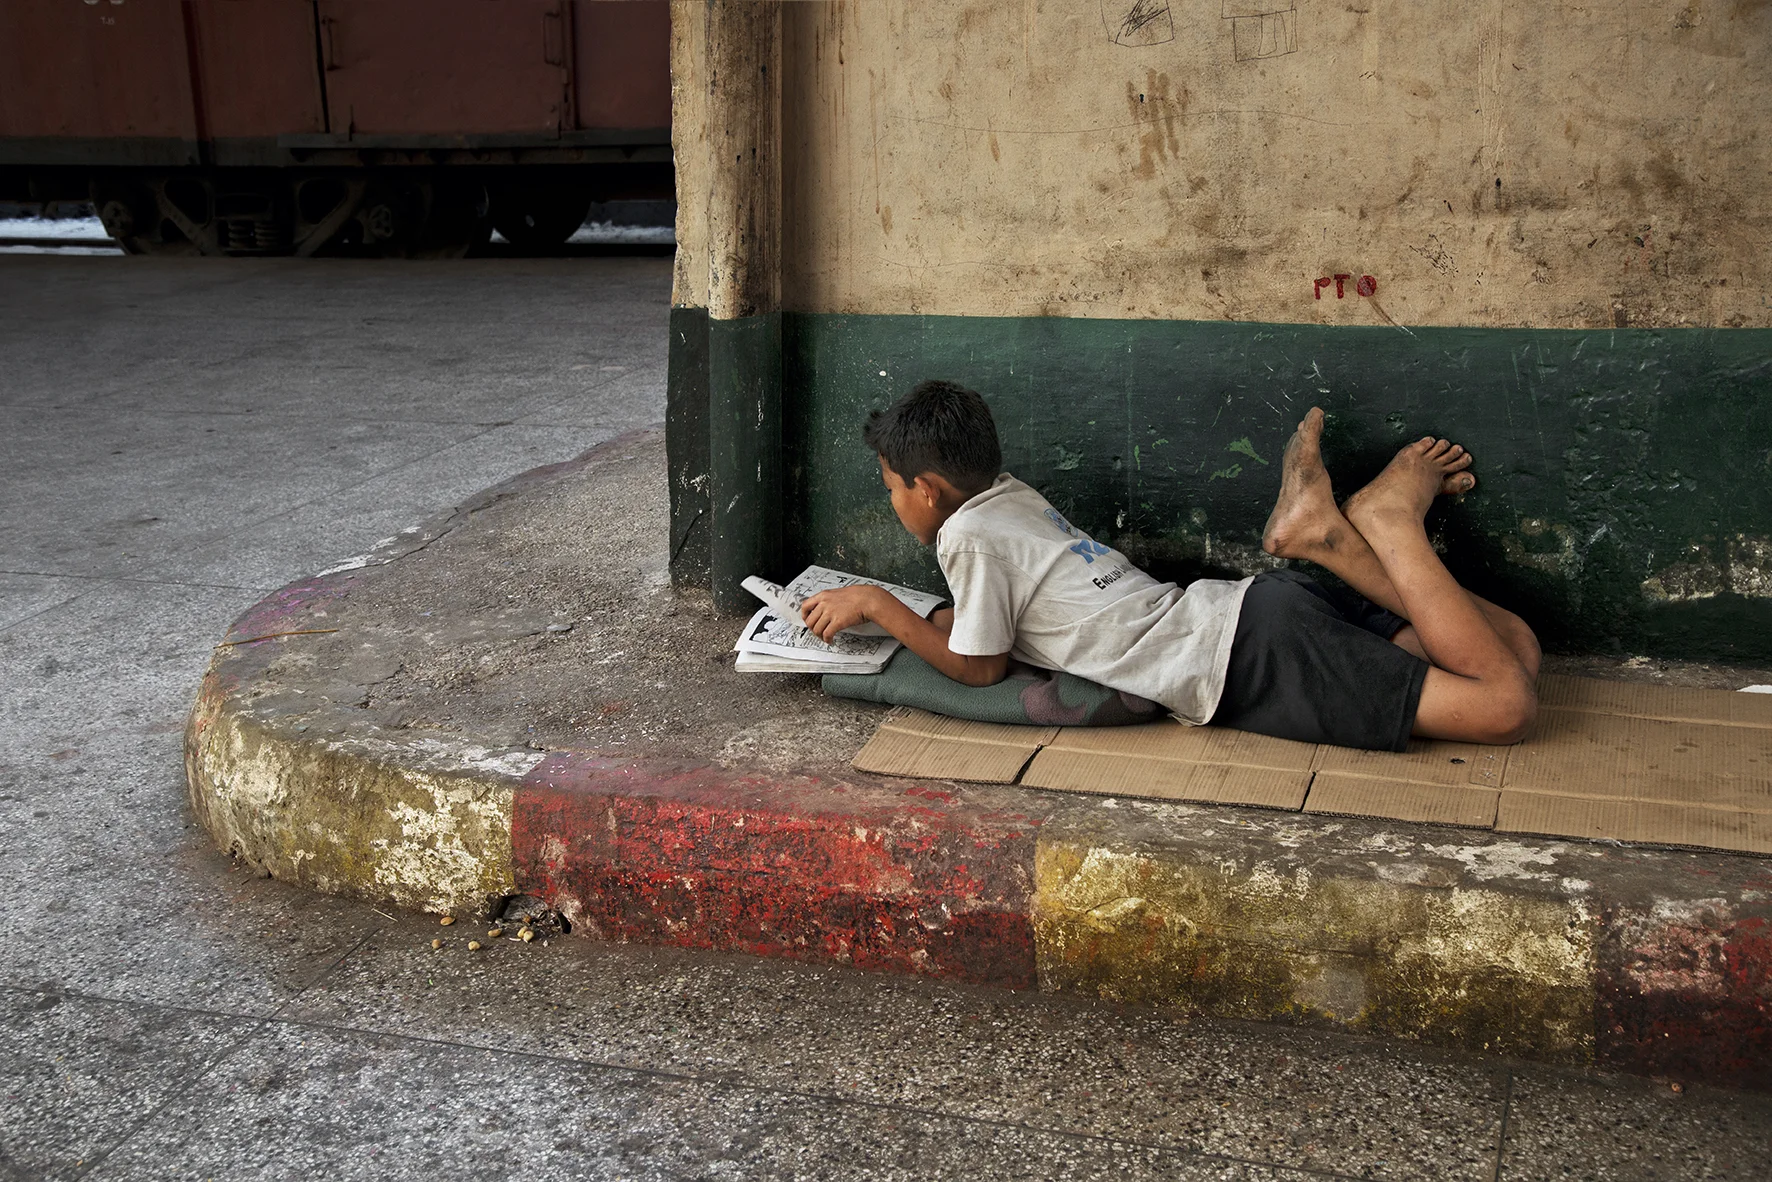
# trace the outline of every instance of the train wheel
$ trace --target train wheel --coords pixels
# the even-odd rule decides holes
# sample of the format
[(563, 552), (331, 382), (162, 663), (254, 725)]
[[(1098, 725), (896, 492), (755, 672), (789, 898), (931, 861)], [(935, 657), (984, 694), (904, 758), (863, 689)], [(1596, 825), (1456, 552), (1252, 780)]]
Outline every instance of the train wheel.
[(424, 228), (421, 247), (426, 253), (414, 257), (459, 258), (489, 239), (491, 232), (489, 196), (484, 184), (452, 178), (435, 182), (431, 187), (430, 215)]
[(500, 186), (491, 195), (493, 227), (512, 245), (525, 249), (548, 249), (564, 244), (583, 223), (592, 201), (588, 190), (572, 185), (531, 183)]
[(144, 183), (114, 182), (93, 185), (92, 200), (107, 233), (129, 254), (164, 256), (190, 256), (221, 253), (215, 246), (207, 193), (198, 182), (177, 183), (161, 177)]
[(420, 259), (460, 258), (490, 235), (485, 188), (480, 185), (451, 180), (375, 186), (364, 198), (357, 215), (363, 243), (385, 257)]
[(137, 215), (135, 207), (126, 195), (112, 191), (94, 191), (94, 205), (106, 233), (128, 254), (144, 254), (149, 252), (137, 234)]

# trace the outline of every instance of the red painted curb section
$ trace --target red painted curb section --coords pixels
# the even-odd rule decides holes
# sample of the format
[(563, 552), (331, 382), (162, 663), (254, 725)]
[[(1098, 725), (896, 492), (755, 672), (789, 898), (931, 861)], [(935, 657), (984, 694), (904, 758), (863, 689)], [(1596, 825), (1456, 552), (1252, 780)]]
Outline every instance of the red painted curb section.
[(512, 828), (514, 873), (519, 891), (545, 899), (588, 934), (605, 938), (849, 963), (861, 968), (928, 975), (1024, 990), (1037, 985), (1031, 912), (1035, 834), (1038, 817), (989, 812), (950, 801), (944, 793), (915, 787), (905, 790), (808, 777), (762, 778), (709, 767), (673, 767), (557, 752), (535, 767), (515, 794)]
[[(874, 784), (808, 777), (776, 778), (719, 769), (555, 752), (535, 768), (517, 789), (513, 810), (513, 860), (517, 888), (557, 907), (582, 933), (602, 938), (847, 963), (870, 970), (919, 974), (1018, 989), (1038, 986), (1031, 918), (1035, 842), (1047, 818), (970, 806), (931, 785)], [(1644, 862), (1622, 851), (1589, 868), (1595, 913), (1594, 1060), (1600, 1067), (1772, 1091), (1772, 878), (1759, 860), (1728, 857), (1705, 869), (1683, 866), (1684, 856), (1644, 851)]]
[(1661, 1075), (1727, 1086), (1772, 1090), (1772, 921), (1763, 915), (1739, 915), (1722, 897), (1670, 908), (1608, 908), (1603, 916), (1596, 985), (1596, 1058), (1600, 1064), (1638, 1074)]

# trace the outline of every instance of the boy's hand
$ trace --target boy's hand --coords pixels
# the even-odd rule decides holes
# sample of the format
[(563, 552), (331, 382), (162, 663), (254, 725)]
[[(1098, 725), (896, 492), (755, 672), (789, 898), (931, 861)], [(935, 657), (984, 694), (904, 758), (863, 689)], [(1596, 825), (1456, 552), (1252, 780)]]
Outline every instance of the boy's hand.
[(877, 586), (863, 584), (820, 592), (807, 598), (802, 605), (802, 617), (806, 626), (824, 642), (829, 643), (838, 632), (874, 620), (872, 611), (881, 596), (891, 598), (890, 593)]
[(956, 654), (948, 647), (953, 618), (952, 609), (940, 609), (926, 620), (881, 587), (864, 584), (823, 592), (807, 598), (802, 605), (802, 619), (806, 626), (828, 644), (840, 630), (870, 622), (878, 625), (943, 674), (966, 685), (985, 686), (1000, 682), (1007, 672), (1008, 653), (986, 656)]

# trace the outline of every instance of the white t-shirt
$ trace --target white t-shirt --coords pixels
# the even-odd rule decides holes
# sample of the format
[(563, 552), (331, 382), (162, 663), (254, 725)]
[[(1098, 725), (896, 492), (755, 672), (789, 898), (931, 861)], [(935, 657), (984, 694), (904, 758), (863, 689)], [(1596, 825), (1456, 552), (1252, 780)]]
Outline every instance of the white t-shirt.
[(984, 656), (1010, 652), (1017, 660), (1070, 673), (1160, 703), (1185, 723), (1200, 724), (1211, 718), (1221, 696), (1242, 598), (1251, 581), (1197, 580), (1183, 590), (1173, 583), (1159, 583), (1116, 551), (1075, 528), (1034, 489), (1005, 472), (986, 490), (969, 499), (942, 525), (937, 538), (937, 558), (956, 602), (949, 648), (959, 654)]

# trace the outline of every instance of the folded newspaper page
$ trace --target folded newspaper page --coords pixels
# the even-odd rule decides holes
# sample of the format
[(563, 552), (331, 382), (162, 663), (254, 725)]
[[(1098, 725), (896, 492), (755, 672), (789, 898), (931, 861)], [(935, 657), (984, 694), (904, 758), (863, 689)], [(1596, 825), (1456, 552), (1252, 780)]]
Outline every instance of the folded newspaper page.
[(840, 632), (828, 643), (821, 640), (802, 624), (800, 609), (805, 599), (821, 591), (859, 584), (882, 586), (918, 614), (926, 616), (945, 601), (937, 595), (812, 565), (784, 587), (753, 576), (741, 584), (766, 604), (748, 622), (735, 647), (740, 655), (736, 668), (741, 671), (877, 673), (901, 644), (872, 623)]

